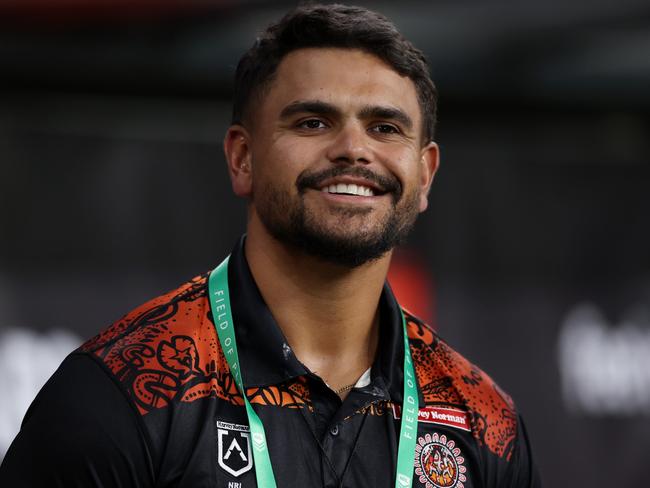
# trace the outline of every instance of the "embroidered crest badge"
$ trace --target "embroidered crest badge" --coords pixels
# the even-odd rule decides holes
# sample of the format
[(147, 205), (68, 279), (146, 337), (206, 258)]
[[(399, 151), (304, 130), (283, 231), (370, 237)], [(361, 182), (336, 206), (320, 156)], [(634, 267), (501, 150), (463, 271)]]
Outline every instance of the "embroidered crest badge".
[(419, 480), (427, 488), (464, 488), (464, 484), (467, 480), (465, 473), (467, 468), (463, 465), (465, 460), (462, 456), (461, 451), (452, 439), (447, 439), (446, 435), (440, 435), (436, 432), (418, 438), (415, 450), (415, 474), (419, 476)]
[(249, 426), (217, 421), (218, 451), (218, 462), (219, 466), (232, 475), (237, 477), (245, 473), (251, 469), (253, 465), (253, 458), (251, 450), (250, 433)]

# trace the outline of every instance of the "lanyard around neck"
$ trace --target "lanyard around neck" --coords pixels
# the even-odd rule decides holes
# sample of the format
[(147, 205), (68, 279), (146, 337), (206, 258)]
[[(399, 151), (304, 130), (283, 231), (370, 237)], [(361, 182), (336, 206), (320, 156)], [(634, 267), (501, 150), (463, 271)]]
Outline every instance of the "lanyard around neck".
[[(253, 449), (253, 458), (258, 488), (276, 488), (276, 484), (263, 425), (247, 398), (239, 361), (228, 284), (228, 268), (229, 256), (220, 265), (211, 272), (208, 284), (209, 299), (214, 323), (221, 347), (236, 385), (243, 399), (248, 418)], [(404, 401), (402, 411), (395, 484), (395, 488), (411, 488), (414, 462), (418, 412), (419, 408), (416, 381), (409, 345), (404, 314), (401, 312), (404, 343)]]

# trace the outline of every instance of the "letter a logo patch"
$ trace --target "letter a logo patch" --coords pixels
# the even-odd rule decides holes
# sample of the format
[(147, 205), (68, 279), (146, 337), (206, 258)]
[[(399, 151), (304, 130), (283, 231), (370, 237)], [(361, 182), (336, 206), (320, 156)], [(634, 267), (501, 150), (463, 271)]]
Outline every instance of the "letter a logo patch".
[(220, 467), (233, 476), (238, 477), (251, 469), (253, 465), (253, 458), (251, 449), (250, 432), (248, 426), (217, 421), (218, 461)]

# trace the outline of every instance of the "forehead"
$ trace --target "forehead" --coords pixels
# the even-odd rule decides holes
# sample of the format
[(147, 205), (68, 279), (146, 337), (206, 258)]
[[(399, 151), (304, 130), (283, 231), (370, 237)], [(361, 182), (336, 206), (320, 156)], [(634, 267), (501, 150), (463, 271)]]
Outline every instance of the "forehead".
[(376, 56), (357, 49), (323, 48), (308, 48), (294, 51), (285, 56), (278, 67), (261, 107), (265, 115), (276, 115), (289, 103), (304, 100), (320, 100), (336, 105), (345, 111), (368, 105), (386, 105), (400, 108), (409, 114), (419, 127), (421, 120), (416, 88), (411, 79), (398, 73)]

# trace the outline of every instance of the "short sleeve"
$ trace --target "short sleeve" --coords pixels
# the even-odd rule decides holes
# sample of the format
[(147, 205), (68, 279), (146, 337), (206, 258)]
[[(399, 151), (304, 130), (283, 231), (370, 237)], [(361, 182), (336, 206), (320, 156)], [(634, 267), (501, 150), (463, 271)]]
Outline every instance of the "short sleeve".
[(0, 486), (22, 487), (61, 487), (146, 488), (154, 485), (154, 469), (148, 446), (146, 432), (136, 412), (120, 388), (99, 363), (86, 354), (72, 353), (63, 363), (42, 389), (28, 410), (19, 433), (9, 449), (0, 468)]
[(541, 488), (541, 482), (539, 474), (533, 458), (530, 442), (523, 419), (519, 415), (518, 420), (518, 428), (515, 448), (508, 466), (508, 482), (507, 486), (510, 488)]

